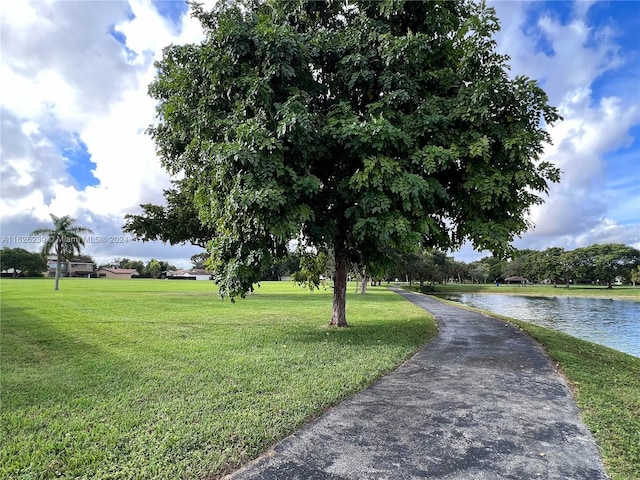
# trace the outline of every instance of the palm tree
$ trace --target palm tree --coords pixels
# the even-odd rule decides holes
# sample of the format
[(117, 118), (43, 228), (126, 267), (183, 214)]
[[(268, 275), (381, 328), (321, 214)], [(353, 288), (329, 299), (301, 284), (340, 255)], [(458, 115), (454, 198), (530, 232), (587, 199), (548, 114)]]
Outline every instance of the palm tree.
[(30, 234), (33, 236), (46, 236), (47, 238), (41, 252), (42, 256), (45, 258), (54, 247), (57, 258), (54, 290), (59, 290), (59, 281), (61, 265), (62, 261), (71, 258), (76, 252), (80, 254), (81, 249), (84, 245), (84, 240), (80, 235), (84, 233), (93, 233), (91, 229), (81, 226), (74, 226), (76, 220), (69, 216), (57, 217), (50, 213), (54, 225), (53, 229), (45, 228), (40, 228), (35, 230)]

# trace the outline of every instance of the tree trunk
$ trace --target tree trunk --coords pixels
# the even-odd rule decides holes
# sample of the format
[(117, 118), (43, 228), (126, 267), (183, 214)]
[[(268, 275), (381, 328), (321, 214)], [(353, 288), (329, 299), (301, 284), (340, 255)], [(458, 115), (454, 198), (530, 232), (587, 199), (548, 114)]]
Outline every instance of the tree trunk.
[(362, 277), (361, 294), (366, 294), (367, 290), (368, 283), (368, 279), (365, 268), (363, 268), (362, 273)]
[(347, 280), (347, 260), (341, 248), (335, 248), (335, 261), (336, 265), (334, 283), (333, 302), (332, 317), (329, 326), (344, 327), (348, 326), (346, 319), (346, 302)]
[(59, 281), (61, 269), (61, 265), (62, 257), (60, 250), (58, 250), (57, 253), (56, 269), (55, 278), (54, 291), (60, 290), (59, 289)]

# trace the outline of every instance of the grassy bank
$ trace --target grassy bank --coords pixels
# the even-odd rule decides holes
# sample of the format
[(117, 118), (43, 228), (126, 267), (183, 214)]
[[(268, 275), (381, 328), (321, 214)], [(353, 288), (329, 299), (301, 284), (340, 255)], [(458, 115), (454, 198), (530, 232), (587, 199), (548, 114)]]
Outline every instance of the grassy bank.
[[(569, 382), (585, 422), (593, 433), (603, 456), (607, 471), (613, 480), (640, 480), (640, 358), (598, 345), (549, 329), (489, 312), (483, 313), (514, 323), (542, 345), (561, 370)], [(439, 300), (463, 308), (481, 311), (458, 303)], [(454, 292), (448, 288), (449, 294)]]
[(494, 284), (453, 284), (441, 285), (434, 285), (434, 293), (476, 293), (507, 294), (541, 296), (565, 296), (586, 297), (618, 299), (636, 301), (640, 302), (640, 285), (636, 287), (628, 286), (615, 286), (611, 289), (601, 286), (573, 285), (568, 288), (563, 285), (558, 285), (556, 288), (551, 285), (528, 285), (524, 287), (518, 284), (502, 284), (498, 287)]
[(406, 358), (435, 334), (436, 328), (425, 312), (384, 289), (374, 289), (366, 296), (350, 295), (346, 312), (352, 328), (338, 330), (325, 328), (330, 317), (331, 291), (307, 292), (287, 282), (263, 284), (256, 294), (234, 304), (220, 301), (211, 282), (144, 280), (62, 279), (60, 291), (54, 293), (52, 279), (1, 280), (0, 324), (0, 478), (209, 478), (213, 478), (245, 462), (329, 407), (367, 385)]

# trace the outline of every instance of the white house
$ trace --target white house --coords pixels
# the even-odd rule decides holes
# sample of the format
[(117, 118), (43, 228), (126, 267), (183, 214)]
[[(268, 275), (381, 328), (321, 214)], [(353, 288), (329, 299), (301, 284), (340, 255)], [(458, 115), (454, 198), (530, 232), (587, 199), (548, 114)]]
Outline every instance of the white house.
[(167, 274), (166, 279), (171, 280), (213, 280), (214, 276), (212, 273), (208, 272), (203, 269), (192, 269), (190, 270), (184, 270), (168, 271)]

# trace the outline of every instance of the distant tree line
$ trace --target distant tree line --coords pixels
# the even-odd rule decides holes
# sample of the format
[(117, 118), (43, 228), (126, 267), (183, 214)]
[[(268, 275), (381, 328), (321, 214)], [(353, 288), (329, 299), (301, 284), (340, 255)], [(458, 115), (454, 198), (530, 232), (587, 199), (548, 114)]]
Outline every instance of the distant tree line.
[(626, 284), (638, 282), (638, 276), (640, 272), (640, 250), (621, 244), (597, 244), (572, 250), (566, 250), (557, 247), (549, 248), (543, 251), (529, 250), (519, 250), (512, 258), (505, 262), (494, 262), (492, 272), (498, 280), (514, 276), (524, 277), (533, 283), (549, 282), (555, 285), (562, 284), (568, 287), (573, 283), (592, 284), (600, 284), (612, 289), (613, 283), (620, 282)]
[[(555, 247), (540, 251), (527, 249), (514, 251), (509, 258), (503, 259), (491, 256), (469, 263), (457, 260), (441, 251), (428, 249), (418, 250), (412, 253), (390, 252), (391, 261), (366, 269), (356, 264), (350, 266), (349, 275), (352, 280), (360, 281), (364, 293), (367, 283), (379, 283), (383, 281), (402, 281), (410, 284), (461, 283), (488, 283), (503, 282), (510, 277), (521, 277), (532, 283), (546, 283), (568, 287), (573, 284), (598, 284), (611, 288), (615, 282), (640, 284), (640, 250), (621, 244), (598, 244), (571, 250)], [(262, 280), (279, 280), (287, 276), (302, 283), (311, 281), (316, 287), (322, 278), (332, 278), (335, 271), (331, 256), (319, 257), (291, 251), (285, 259), (274, 264), (262, 273)]]
[[(554, 247), (541, 251), (527, 249), (515, 251), (510, 257), (505, 259), (489, 256), (477, 261), (466, 263), (437, 250), (423, 249), (412, 253), (388, 252), (391, 261), (368, 267), (352, 263), (349, 269), (349, 278), (358, 282), (362, 293), (366, 291), (366, 285), (390, 281), (402, 281), (410, 284), (463, 283), (487, 283), (504, 282), (507, 278), (516, 277), (526, 278), (530, 283), (546, 283), (568, 287), (573, 284), (598, 284), (611, 288), (615, 283), (632, 284), (640, 283), (640, 250), (621, 244), (598, 244), (571, 250)], [(265, 281), (289, 278), (299, 283), (318, 287), (323, 280), (334, 278), (335, 264), (331, 255), (295, 250), (263, 270), (261, 279)], [(5, 248), (0, 249), (0, 268), (5, 276), (41, 276), (48, 266), (42, 255), (19, 248)], [(147, 262), (117, 257), (111, 262), (100, 265), (97, 268), (112, 268), (135, 269), (141, 278), (161, 278), (178, 269), (166, 261), (152, 259)], [(204, 252), (191, 256), (193, 268), (207, 269), (208, 254)], [(88, 254), (72, 257), (71, 261), (95, 263)]]

